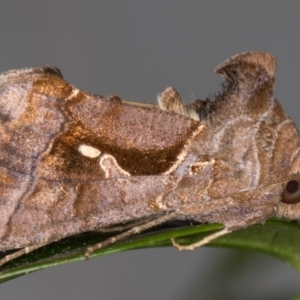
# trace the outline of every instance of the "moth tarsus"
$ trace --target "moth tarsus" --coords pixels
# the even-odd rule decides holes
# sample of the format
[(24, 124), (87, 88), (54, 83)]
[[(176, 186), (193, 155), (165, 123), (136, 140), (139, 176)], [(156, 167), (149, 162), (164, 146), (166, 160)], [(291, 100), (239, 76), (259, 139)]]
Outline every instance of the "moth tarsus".
[[(158, 96), (158, 106), (124, 100), (116, 96), (104, 97), (81, 91), (65, 81), (58, 69), (49, 67), (9, 71), (0, 75), (0, 235), (0, 251), (22, 249), (1, 259), (1, 264), (40, 247), (76, 234), (121, 226), (131, 223), (136, 225), (87, 250), (86, 257), (99, 248), (107, 246), (169, 220), (189, 220), (202, 223), (222, 223), (225, 229), (211, 235), (191, 246), (180, 246), (173, 240), (173, 245), (182, 250), (193, 249), (227, 233), (261, 223), (273, 216), (291, 219), (300, 219), (300, 146), (298, 130), (272, 94), (275, 79), (276, 61), (271, 54), (259, 52), (249, 52), (234, 56), (218, 66), (215, 71), (224, 78), (223, 90), (212, 97), (186, 105), (176, 90), (170, 87)], [(141, 220), (152, 220), (139, 224)]]
[(186, 250), (193, 250), (202, 246), (203, 246), (216, 239), (231, 232), (231, 231), (226, 228), (223, 228), (225, 229), (216, 232), (205, 237), (201, 240), (195, 243), (188, 245), (180, 245), (179, 242), (178, 244), (174, 238), (171, 239), (172, 243), (172, 245), (181, 251)]

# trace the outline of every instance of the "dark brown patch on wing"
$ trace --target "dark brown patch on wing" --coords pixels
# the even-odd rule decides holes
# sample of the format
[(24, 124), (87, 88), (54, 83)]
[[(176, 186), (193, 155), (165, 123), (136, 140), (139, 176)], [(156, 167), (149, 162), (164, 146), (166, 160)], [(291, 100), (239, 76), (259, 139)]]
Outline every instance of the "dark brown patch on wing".
[(187, 140), (200, 125), (200, 123), (179, 115), (160, 111), (161, 110), (123, 104), (117, 97), (104, 98), (77, 90), (63, 79), (59, 70), (55, 68), (46, 67), (41, 68), (13, 71), (0, 75), (0, 105), (2, 122), (0, 126), (1, 141), (0, 146), (0, 164), (12, 170), (25, 174), (32, 174), (38, 168), (38, 176), (51, 180), (64, 178), (67, 180), (78, 179), (103, 178), (104, 174), (99, 165), (99, 158), (92, 158), (82, 155), (78, 150), (79, 145), (88, 145), (96, 148), (103, 154), (107, 153), (114, 157), (121, 168), (133, 175), (150, 175), (159, 174), (170, 168), (185, 144)]
[[(102, 154), (106, 153), (112, 155), (116, 160), (120, 167), (132, 175), (156, 175), (162, 173), (172, 166), (182, 148), (184, 147), (186, 140), (185, 138), (190, 136), (198, 124), (195, 122), (189, 125), (176, 140), (162, 148), (143, 144), (138, 148), (139, 144), (129, 140), (133, 137), (128, 134), (127, 139), (124, 139), (124, 143), (117, 141), (114, 135), (114, 129), (112, 128), (111, 132), (107, 131), (105, 135), (97, 134), (80, 122), (77, 122), (70, 125), (67, 131), (61, 135), (54, 141), (50, 151), (43, 159), (40, 163), (48, 165), (62, 173), (66, 176), (71, 178), (75, 177), (84, 180), (91, 178), (103, 178), (104, 174), (99, 165), (99, 158), (91, 158), (84, 156), (78, 151), (78, 147), (83, 144), (91, 146), (99, 150)], [(135, 135), (145, 134), (145, 132), (136, 131)]]

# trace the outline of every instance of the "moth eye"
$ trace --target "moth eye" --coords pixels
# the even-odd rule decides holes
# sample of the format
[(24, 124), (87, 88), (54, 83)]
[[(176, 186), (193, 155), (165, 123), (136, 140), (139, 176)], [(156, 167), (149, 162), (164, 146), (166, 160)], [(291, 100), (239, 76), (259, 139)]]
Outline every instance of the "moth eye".
[(300, 185), (298, 180), (292, 180), (288, 181), (285, 187), (282, 197), (282, 202), (289, 204), (297, 203), (300, 202)]

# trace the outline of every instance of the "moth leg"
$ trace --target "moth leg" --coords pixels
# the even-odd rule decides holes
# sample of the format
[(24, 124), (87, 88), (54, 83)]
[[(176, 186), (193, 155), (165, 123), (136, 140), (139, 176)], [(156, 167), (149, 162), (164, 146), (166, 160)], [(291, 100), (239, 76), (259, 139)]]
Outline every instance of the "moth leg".
[(172, 220), (179, 215), (179, 212), (175, 211), (157, 219), (155, 219), (146, 223), (136, 226), (124, 232), (110, 238), (93, 246), (87, 248), (86, 252), (85, 253), (85, 258), (88, 259), (91, 254), (95, 251), (99, 249), (103, 248), (115, 243), (128, 237), (139, 233), (148, 229), (156, 226), (166, 222)]
[(181, 245), (176, 242), (175, 239), (172, 238), (171, 240), (174, 247), (178, 248), (180, 251), (185, 250), (193, 250), (206, 244), (219, 237), (227, 234), (231, 232), (233, 232), (227, 228), (225, 228), (222, 230), (217, 232), (210, 235), (195, 243), (188, 245)]
[(108, 233), (119, 232), (131, 229), (132, 228), (140, 225), (145, 223), (145, 220), (141, 220), (143, 221), (139, 221), (128, 224), (122, 225), (118, 225), (110, 227), (102, 228), (95, 230), (96, 232), (103, 233)]
[(46, 242), (46, 243), (30, 246), (26, 247), (11, 254), (7, 255), (2, 259), (0, 261), (0, 267), (8, 262), (13, 260), (19, 257), (29, 253), (33, 251), (49, 244), (49, 242)]

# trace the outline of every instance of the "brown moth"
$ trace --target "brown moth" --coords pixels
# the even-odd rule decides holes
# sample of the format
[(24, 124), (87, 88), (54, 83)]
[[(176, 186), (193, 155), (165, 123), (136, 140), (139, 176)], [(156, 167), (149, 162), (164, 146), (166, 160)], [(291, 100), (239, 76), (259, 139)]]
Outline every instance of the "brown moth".
[(104, 97), (81, 91), (66, 82), (58, 69), (48, 67), (9, 71), (0, 76), (0, 251), (21, 249), (1, 260), (0, 265), (12, 259), (57, 240), (83, 232), (110, 229), (124, 224), (124, 231), (105, 241), (87, 249), (86, 257), (98, 249), (169, 220), (192, 220), (197, 222), (224, 223), (224, 229), (192, 245), (182, 246), (172, 243), (181, 250), (193, 249), (227, 233), (263, 222), (271, 216), (300, 219), (300, 147), (298, 130), (277, 101), (272, 95), (276, 65), (275, 57), (267, 53), (251, 52), (237, 55), (220, 64), (215, 71), (224, 78), (223, 91), (212, 98), (185, 106), (175, 89), (167, 88), (158, 98), (158, 106), (124, 101), (116, 96)]

